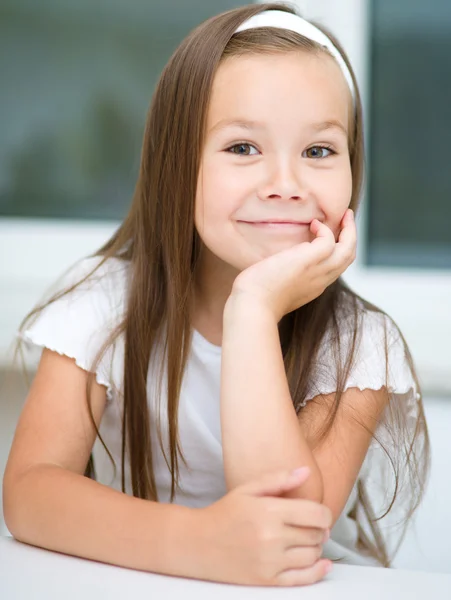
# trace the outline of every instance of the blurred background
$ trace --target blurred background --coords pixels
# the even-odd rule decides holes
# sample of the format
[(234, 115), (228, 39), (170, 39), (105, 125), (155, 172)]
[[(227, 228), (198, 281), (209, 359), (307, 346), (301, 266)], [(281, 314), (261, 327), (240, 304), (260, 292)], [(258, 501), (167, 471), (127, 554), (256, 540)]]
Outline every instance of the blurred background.
[[(79, 258), (95, 250), (110, 236), (128, 209), (137, 174), (146, 113), (158, 76), (176, 46), (195, 25), (212, 15), (248, 3), (233, 0), (67, 0), (0, 0), (0, 208), (0, 474), (4, 469), (17, 418), (27, 393), (20, 371), (11, 364), (11, 345), (20, 320), (60, 273)], [(356, 291), (388, 312), (399, 324), (410, 346), (423, 386), (433, 454), (431, 480), (424, 502), (395, 562), (395, 566), (451, 573), (451, 524), (444, 505), (451, 496), (451, 150), (446, 133), (451, 130), (451, 4), (448, 0), (301, 0), (293, 3), (307, 16), (328, 27), (344, 45), (359, 78), (365, 108), (367, 143), (367, 175), (363, 207), (358, 218), (359, 234), (358, 259), (344, 277)], [(8, 533), (0, 517), (0, 533)]]

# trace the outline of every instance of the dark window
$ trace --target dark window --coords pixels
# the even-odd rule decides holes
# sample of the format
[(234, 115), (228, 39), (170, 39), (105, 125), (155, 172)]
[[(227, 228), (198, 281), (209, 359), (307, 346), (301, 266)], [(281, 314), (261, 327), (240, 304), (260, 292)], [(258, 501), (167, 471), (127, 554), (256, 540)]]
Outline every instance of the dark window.
[(155, 84), (163, 67), (178, 44), (192, 28), (210, 16), (247, 3), (234, 0), (101, 0), (2, 0), (0, 8), (0, 78), (2, 90), (0, 96), (0, 215), (55, 218), (98, 219), (120, 219), (126, 212), (135, 186), (146, 114)]
[(451, 0), (373, 0), (372, 5), (372, 30), (371, 43), (369, 164), (370, 162), (368, 237), (368, 264), (434, 268), (451, 268), (451, 144), (449, 139), (451, 130)]

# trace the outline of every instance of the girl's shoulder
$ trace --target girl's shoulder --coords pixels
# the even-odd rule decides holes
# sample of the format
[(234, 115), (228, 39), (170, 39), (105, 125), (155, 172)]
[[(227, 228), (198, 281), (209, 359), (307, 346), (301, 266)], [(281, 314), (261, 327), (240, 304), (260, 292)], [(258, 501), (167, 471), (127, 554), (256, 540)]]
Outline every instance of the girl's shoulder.
[(52, 288), (51, 292), (55, 291), (58, 293), (72, 286), (76, 285), (79, 292), (85, 292), (90, 291), (96, 294), (119, 295), (120, 297), (127, 288), (130, 271), (130, 265), (129, 261), (114, 257), (106, 258), (102, 256), (90, 256), (79, 261), (75, 264), (58, 279)]
[(341, 305), (337, 312), (336, 324), (330, 323), (323, 337), (314, 363), (312, 383), (308, 399), (319, 393), (328, 394), (336, 391), (343, 372), (347, 372), (344, 389), (352, 388), (378, 390), (385, 386), (390, 394), (407, 394), (417, 398), (418, 392), (414, 377), (409, 349), (399, 328), (391, 317), (359, 298), (355, 298), (351, 302)]
[(403, 336), (400, 329), (396, 323), (388, 314), (357, 296), (347, 294), (335, 310), (335, 319), (330, 319), (319, 348), (319, 356), (335, 348), (343, 358), (349, 354), (352, 348), (356, 359), (369, 352), (384, 356), (387, 348), (400, 346), (406, 348)]
[(361, 349), (360, 354), (371, 349), (374, 351), (381, 351), (393, 346), (404, 346), (404, 342), (402, 334), (399, 327), (395, 322), (388, 314), (358, 297), (355, 297), (349, 305), (344, 305), (338, 309), (338, 327), (340, 334), (340, 338), (345, 341), (345, 346), (350, 343), (350, 339), (355, 339), (356, 347)]
[(360, 389), (364, 389), (362, 383), (369, 384), (370, 389), (378, 389), (385, 386), (390, 394), (408, 394), (412, 392), (417, 395), (416, 385), (413, 375), (413, 365), (407, 343), (398, 325), (388, 314), (359, 300), (358, 303), (359, 311), (358, 315), (355, 351), (353, 359), (353, 372)]
[(73, 334), (72, 329), (77, 327), (81, 335), (88, 332), (92, 329), (110, 329), (116, 326), (125, 312), (130, 268), (128, 262), (114, 257), (105, 259), (104, 257), (96, 256), (86, 258), (78, 262), (62, 275), (48, 291), (41, 308), (31, 322), (55, 329), (59, 323), (67, 333)]
[[(114, 347), (108, 347), (108, 341), (121, 323), (125, 316), (130, 272), (129, 262), (120, 259), (95, 256), (81, 260), (68, 271), (52, 286), (43, 302), (25, 323), (18, 335), (29, 350), (46, 348), (74, 359), (77, 365), (87, 371), (95, 370), (98, 382), (110, 388), (112, 384), (110, 368)], [(98, 368), (92, 369), (97, 357), (102, 354)]]

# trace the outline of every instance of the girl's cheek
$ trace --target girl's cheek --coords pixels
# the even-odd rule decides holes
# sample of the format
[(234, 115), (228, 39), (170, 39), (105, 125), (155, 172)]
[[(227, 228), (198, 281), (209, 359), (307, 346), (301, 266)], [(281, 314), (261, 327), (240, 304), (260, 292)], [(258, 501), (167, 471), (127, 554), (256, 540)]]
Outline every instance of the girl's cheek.
[(343, 214), (339, 213), (341, 214), (331, 216), (326, 220), (325, 224), (330, 228), (334, 235), (336, 240), (338, 240), (338, 236), (340, 235), (341, 229), (341, 222), (344, 215), (344, 211)]

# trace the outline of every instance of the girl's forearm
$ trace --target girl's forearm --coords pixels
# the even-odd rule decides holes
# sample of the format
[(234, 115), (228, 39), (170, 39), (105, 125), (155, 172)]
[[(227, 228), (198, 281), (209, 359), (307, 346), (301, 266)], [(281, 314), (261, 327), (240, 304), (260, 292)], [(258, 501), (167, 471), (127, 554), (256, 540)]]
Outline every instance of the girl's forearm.
[(226, 482), (229, 489), (272, 471), (309, 466), (312, 474), (303, 486), (287, 495), (322, 501), (323, 490), (321, 473), (310, 449), (301, 431), (288, 386), (280, 344), (277, 322), (273, 315), (263, 307), (253, 304), (248, 297), (231, 295), (228, 300), (224, 311), (223, 326), (221, 379), (221, 418), (223, 453)]
[(129, 496), (57, 466), (44, 465), (34, 467), (14, 481), (4, 478), (4, 505), (5, 521), (13, 536), (21, 542), (68, 554), (124, 567), (173, 575), (195, 577), (204, 557), (198, 522), (198, 510), (169, 504), (161, 504)]

